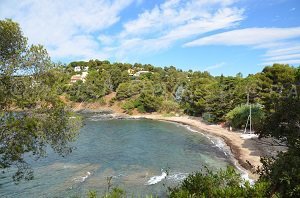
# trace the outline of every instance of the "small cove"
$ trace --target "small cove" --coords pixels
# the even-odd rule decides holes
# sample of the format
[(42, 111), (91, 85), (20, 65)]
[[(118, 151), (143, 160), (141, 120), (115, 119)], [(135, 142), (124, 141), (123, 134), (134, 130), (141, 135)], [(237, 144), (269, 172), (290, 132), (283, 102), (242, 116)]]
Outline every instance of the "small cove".
[[(163, 195), (167, 188), (163, 185), (170, 186), (177, 185), (187, 174), (198, 171), (205, 166), (211, 169), (217, 170), (233, 164), (230, 158), (222, 148), (216, 143), (218, 139), (213, 140), (200, 133), (193, 133), (184, 126), (172, 123), (149, 120), (97, 120), (87, 118), (78, 138), (73, 144), (76, 148), (71, 154), (64, 158), (59, 157), (58, 155), (50, 152), (48, 157), (38, 161), (31, 161), (35, 171), (35, 179), (28, 182), (22, 182), (16, 186), (8, 176), (3, 176), (0, 180), (0, 197), (61, 197), (84, 196), (88, 190), (95, 190), (103, 194), (107, 188), (107, 177), (112, 177), (111, 184), (115, 187), (119, 187), (125, 189), (129, 195), (155, 194)], [(149, 185), (150, 180), (155, 181), (153, 185)], [(167, 173), (167, 177), (160, 177)]]

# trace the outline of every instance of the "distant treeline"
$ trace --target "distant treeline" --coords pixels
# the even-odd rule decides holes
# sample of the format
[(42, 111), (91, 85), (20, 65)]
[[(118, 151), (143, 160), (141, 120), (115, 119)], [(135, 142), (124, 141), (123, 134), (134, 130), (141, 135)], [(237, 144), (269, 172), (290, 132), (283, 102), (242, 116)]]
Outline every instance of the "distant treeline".
[[(286, 97), (292, 94), (296, 96), (299, 90), (300, 69), (288, 65), (280, 64), (265, 67), (261, 72), (243, 77), (241, 73), (236, 74), (236, 76), (212, 76), (209, 72), (191, 71), (183, 71), (172, 66), (162, 68), (147, 64), (110, 63), (109, 61), (91, 60), (87, 62), (82, 61), (72, 62), (66, 67), (65, 71), (70, 75), (76, 74), (74, 68), (78, 66), (89, 68), (85, 83), (80, 81), (64, 87), (64, 91), (69, 95), (71, 100), (79, 102), (86, 101), (94, 101), (101, 100), (102, 97), (116, 90), (116, 97), (110, 102), (125, 100), (123, 107), (125, 111), (130, 113), (135, 108), (141, 112), (153, 112), (157, 111), (170, 112), (178, 112), (182, 111), (187, 114), (197, 116), (201, 116), (212, 122), (222, 122), (226, 120), (227, 115), (231, 110), (247, 103), (247, 97), (250, 104), (258, 104), (263, 108), (264, 112), (272, 112), (276, 108), (275, 104), (279, 98)], [(144, 73), (137, 77), (130, 75), (130, 72), (137, 72), (139, 71), (149, 71), (148, 73)]]

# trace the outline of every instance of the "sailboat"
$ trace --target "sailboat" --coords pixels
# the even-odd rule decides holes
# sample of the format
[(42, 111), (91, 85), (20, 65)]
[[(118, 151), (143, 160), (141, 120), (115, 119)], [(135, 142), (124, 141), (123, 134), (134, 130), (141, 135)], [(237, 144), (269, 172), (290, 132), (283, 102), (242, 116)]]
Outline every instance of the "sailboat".
[[(256, 137), (258, 137), (258, 135), (254, 134), (255, 133), (251, 130), (253, 129), (252, 124), (252, 107), (250, 103), (249, 102), (249, 91), (247, 94), (247, 106), (249, 106), (249, 113), (246, 124), (244, 131), (244, 133), (240, 136), (244, 139), (250, 139)], [(249, 125), (249, 130), (247, 133), (248, 123)]]

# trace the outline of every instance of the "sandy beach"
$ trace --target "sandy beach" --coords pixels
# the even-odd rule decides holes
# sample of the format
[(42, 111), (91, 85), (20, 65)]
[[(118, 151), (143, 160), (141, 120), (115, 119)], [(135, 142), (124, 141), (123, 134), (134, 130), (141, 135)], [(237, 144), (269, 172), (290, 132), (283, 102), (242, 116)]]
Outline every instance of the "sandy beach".
[(209, 125), (203, 122), (198, 118), (187, 116), (179, 116), (165, 117), (161, 115), (157, 114), (144, 114), (140, 115), (130, 116), (133, 118), (143, 118), (155, 120), (175, 122), (193, 127), (196, 131), (209, 133), (210, 135), (221, 137), (224, 141), (229, 147), (234, 157), (237, 161), (239, 166), (240, 166), (246, 170), (250, 178), (254, 180), (258, 178), (258, 175), (254, 173), (255, 169), (260, 165), (261, 167), (260, 156), (266, 156), (266, 146), (260, 143), (260, 141), (255, 137), (249, 138), (245, 138), (241, 137), (242, 133), (238, 132), (229, 131), (222, 127), (218, 125)]
[(234, 158), (237, 162), (239, 166), (246, 170), (248, 174), (251, 179), (257, 179), (258, 175), (254, 173), (257, 167), (261, 166), (260, 157), (274, 155), (279, 149), (263, 143), (268, 140), (260, 140), (256, 137), (248, 138), (244, 138), (242, 133), (238, 131), (230, 131), (224, 128), (219, 125), (212, 124), (208, 124), (204, 122), (198, 117), (193, 117), (185, 115), (177, 116), (164, 116), (158, 113), (148, 114), (140, 114), (136, 112), (132, 115), (125, 114), (121, 108), (116, 105), (112, 106), (104, 106), (92, 104), (80, 104), (78, 103), (71, 108), (75, 111), (85, 110), (100, 111), (111, 111), (111, 117), (116, 119), (123, 118), (131, 118), (136, 119), (141, 118), (164, 121), (174, 122), (189, 126), (197, 131), (207, 133), (214, 136), (221, 137), (230, 149), (232, 154)]

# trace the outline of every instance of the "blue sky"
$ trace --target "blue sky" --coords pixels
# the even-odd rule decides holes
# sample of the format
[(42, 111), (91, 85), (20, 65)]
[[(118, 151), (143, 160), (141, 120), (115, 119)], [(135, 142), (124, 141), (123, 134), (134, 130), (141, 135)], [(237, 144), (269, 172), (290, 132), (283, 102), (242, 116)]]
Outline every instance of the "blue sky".
[(88, 0), (0, 0), (0, 19), (11, 18), (20, 23), (24, 33), (29, 39), (29, 43), (44, 45), (54, 61), (68, 62), (73, 60), (106, 59), (112, 62), (149, 63), (158, 66), (175, 66), (184, 70), (190, 69), (204, 71), (208, 71), (214, 75), (234, 75), (241, 71), (244, 75), (261, 71), (264, 66), (277, 62), (291, 64), (295, 66), (300, 65), (300, 0), (294, 0), (166, 0)]

